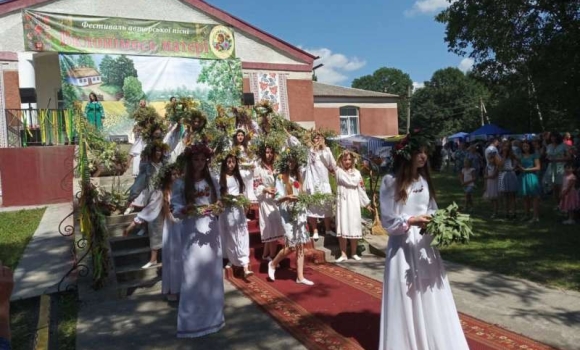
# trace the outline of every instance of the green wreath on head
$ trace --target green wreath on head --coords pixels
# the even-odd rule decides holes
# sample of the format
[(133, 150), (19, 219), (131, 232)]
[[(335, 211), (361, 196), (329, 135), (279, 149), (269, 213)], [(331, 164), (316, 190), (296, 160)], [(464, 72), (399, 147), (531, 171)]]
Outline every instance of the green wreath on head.
[(163, 165), (155, 177), (153, 181), (153, 185), (155, 189), (162, 189), (165, 184), (170, 180), (173, 172), (176, 171), (180, 172), (181, 170), (178, 163), (170, 163), (172, 164), (167, 164)]
[(190, 97), (180, 97), (175, 103), (169, 102), (165, 105), (166, 114), (166, 118), (175, 123), (181, 122), (184, 117), (189, 111), (197, 109), (201, 106), (201, 102)]
[(263, 159), (265, 152), (267, 148), (271, 148), (277, 156), (282, 148), (283, 148), (287, 137), (284, 132), (276, 132), (274, 133), (264, 134), (260, 134), (253, 138), (249, 147), (252, 153), (258, 155), (259, 159)]
[(154, 140), (150, 142), (149, 142), (145, 148), (143, 150), (141, 154), (142, 158), (148, 159), (153, 155), (153, 151), (156, 147), (157, 148), (161, 150), (163, 154), (166, 154), (170, 149), (169, 145), (168, 145), (164, 143), (160, 140)]
[(308, 160), (309, 150), (305, 146), (299, 145), (297, 146), (287, 148), (282, 152), (278, 156), (275, 163), (275, 168), (278, 173), (285, 173), (289, 170), (288, 167), (288, 161), (291, 159), (295, 160), (299, 168), (306, 165)]
[(392, 154), (393, 158), (403, 159), (409, 161), (411, 160), (413, 153), (420, 151), (423, 147), (428, 151), (426, 152), (431, 152), (433, 149), (435, 137), (433, 135), (426, 132), (421, 129), (413, 129), (406, 137), (402, 139), (394, 146), (392, 150)]

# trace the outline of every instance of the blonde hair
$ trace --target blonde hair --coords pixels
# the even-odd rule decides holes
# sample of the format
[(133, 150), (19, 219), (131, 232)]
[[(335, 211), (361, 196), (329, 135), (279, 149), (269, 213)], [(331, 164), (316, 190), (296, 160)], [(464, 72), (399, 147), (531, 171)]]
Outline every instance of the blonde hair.
[(357, 163), (359, 156), (358, 154), (350, 150), (346, 149), (342, 151), (337, 160), (337, 166), (344, 170), (346, 170), (343, 166), (343, 159), (344, 159), (348, 156), (350, 156), (352, 160), (353, 164), (352, 163), (352, 168), (354, 168)]

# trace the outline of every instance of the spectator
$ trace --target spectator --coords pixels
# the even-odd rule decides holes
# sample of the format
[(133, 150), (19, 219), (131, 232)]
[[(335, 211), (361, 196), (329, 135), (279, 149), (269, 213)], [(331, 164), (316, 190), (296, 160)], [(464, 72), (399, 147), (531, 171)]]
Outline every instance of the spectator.
[(572, 139), (571, 134), (569, 132), (565, 132), (563, 138), (563, 143), (570, 147), (574, 145), (574, 143)]
[(488, 163), (487, 165), (489, 165), (489, 159), (490, 155), (493, 155), (498, 154), (498, 147), (500, 142), (498, 138), (496, 137), (494, 137), (491, 141), (487, 148), (485, 149), (484, 156), (486, 160)]

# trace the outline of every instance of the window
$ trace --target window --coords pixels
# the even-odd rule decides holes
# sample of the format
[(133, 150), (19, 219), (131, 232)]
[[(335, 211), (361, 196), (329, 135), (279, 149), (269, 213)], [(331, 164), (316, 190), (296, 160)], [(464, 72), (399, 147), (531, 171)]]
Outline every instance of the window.
[(340, 107), (340, 135), (352, 135), (359, 134), (359, 124), (358, 107), (349, 106), (345, 107)]

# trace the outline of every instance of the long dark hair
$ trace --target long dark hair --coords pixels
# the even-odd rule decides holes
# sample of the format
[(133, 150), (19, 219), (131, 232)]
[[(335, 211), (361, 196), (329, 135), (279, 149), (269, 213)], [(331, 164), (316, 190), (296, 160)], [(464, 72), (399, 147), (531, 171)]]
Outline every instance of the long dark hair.
[[(407, 190), (416, 179), (413, 176), (413, 159), (420, 151), (412, 153), (411, 159), (408, 160), (402, 156), (395, 157), (394, 170), (394, 176), (396, 180), (396, 184), (395, 197), (396, 201), (401, 201), (406, 202), (408, 198)], [(431, 199), (436, 199), (435, 189), (430, 174), (430, 169), (429, 160), (427, 160), (424, 166), (417, 169), (417, 174), (424, 178), (428, 185), (429, 194)]]
[(520, 145), (521, 151), (522, 149), (522, 154), (526, 154), (525, 153), (523, 146), (525, 144), (527, 144), (529, 147), (528, 154), (531, 155), (535, 153), (535, 148), (532, 143), (528, 140), (523, 140)]
[[(196, 171), (193, 167), (193, 156), (197, 154), (204, 154), (202, 153), (194, 153), (186, 159), (185, 171), (184, 178), (184, 183), (185, 199), (187, 204), (194, 204), (196, 192), (195, 187), (195, 180), (194, 175)], [(209, 161), (206, 157), (206, 162), (204, 167), (201, 173), (202, 178), (206, 181), (210, 188), (211, 192), (211, 203), (217, 202), (217, 193), (209, 169)]]
[[(248, 142), (248, 138), (245, 131), (238, 129), (235, 133), (232, 140), (233, 141), (233, 145), (236, 146), (240, 145), (244, 147), (245, 150), (247, 147)], [(241, 144), (238, 144), (237, 137), (239, 133), (242, 133), (244, 135), (244, 139)]]
[(234, 158), (236, 162), (236, 165), (233, 171), (233, 175), (238, 183), (239, 189), (239, 193), (242, 194), (245, 192), (245, 186), (239, 170), (239, 162), (237, 157), (232, 154), (228, 154), (223, 160), (221, 165), (219, 186), (220, 184), (220, 192), (222, 196), (227, 194), (227, 181), (226, 177), (227, 167), (227, 159)]
[(287, 168), (286, 172), (282, 173), (282, 178), (285, 188), (287, 196), (293, 193), (292, 187), (293, 183), (292, 185), (289, 180), (290, 176), (291, 176), (295, 177), (298, 182), (299, 182), (301, 186), (303, 182), (300, 170), (300, 166), (297, 160), (293, 158), (295, 165), (294, 169)]
[[(89, 102), (98, 102), (98, 98), (96, 94), (94, 92), (90, 92), (89, 95)], [(91, 96), (95, 97), (94, 98), (94, 100), (91, 99)]]

